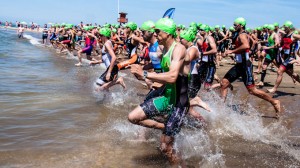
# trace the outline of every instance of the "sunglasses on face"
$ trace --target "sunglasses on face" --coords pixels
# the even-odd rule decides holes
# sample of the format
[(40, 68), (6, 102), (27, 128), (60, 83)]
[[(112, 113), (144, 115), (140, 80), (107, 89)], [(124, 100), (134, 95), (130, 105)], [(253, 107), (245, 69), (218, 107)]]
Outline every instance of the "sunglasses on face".
[(155, 29), (155, 33), (158, 34), (159, 34), (161, 30), (157, 29)]
[(239, 25), (237, 24), (232, 25), (235, 27)]

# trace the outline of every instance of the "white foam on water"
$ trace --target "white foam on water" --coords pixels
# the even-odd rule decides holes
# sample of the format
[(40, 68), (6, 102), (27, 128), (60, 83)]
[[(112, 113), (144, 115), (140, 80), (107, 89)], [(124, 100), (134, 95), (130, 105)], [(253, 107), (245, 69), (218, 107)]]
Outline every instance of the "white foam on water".
[(41, 40), (30, 35), (26, 34), (24, 34), (23, 37), (29, 40), (29, 42), (33, 45), (37, 46), (41, 46), (42, 45), (40, 41), (41, 41)]
[(125, 120), (114, 120), (107, 122), (110, 123), (110, 130), (116, 131), (121, 134), (120, 138), (122, 139), (131, 140), (136, 140), (138, 136), (139, 131), (143, 128), (142, 127), (137, 125), (131, 124), (129, 121)]
[[(289, 130), (282, 125), (281, 120), (272, 123), (266, 126), (263, 124), (263, 120), (260, 113), (250, 104), (239, 99), (239, 95), (235, 95), (229, 94), (226, 103), (222, 103), (222, 100), (213, 92), (204, 95), (212, 109), (212, 113), (201, 113), (210, 125), (210, 134), (214, 134), (216, 138), (217, 137), (230, 137), (237, 136), (241, 137), (245, 140), (254, 142), (259, 141), (266, 144), (280, 146), (280, 149), (290, 156), (300, 161), (300, 151), (289, 146), (287, 137), (289, 136)], [(225, 105), (229, 103), (229, 104), (233, 105), (242, 104), (244, 108), (240, 109), (236, 105), (233, 111), (233, 106)], [(215, 141), (213, 145), (218, 145)], [(243, 112), (243, 114), (240, 113)]]

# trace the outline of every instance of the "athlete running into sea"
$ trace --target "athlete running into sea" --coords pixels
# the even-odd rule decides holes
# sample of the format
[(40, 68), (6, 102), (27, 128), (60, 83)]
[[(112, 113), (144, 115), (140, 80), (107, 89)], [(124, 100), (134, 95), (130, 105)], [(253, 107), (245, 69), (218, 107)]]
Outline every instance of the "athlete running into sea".
[(246, 87), (249, 93), (265, 100), (269, 102), (274, 106), (276, 114), (276, 117), (279, 117), (280, 109), (280, 101), (278, 100), (273, 99), (271, 96), (264, 92), (260, 90), (256, 89), (253, 77), (253, 67), (252, 63), (249, 59), (249, 48), (250, 48), (248, 36), (245, 31), (246, 25), (246, 21), (244, 18), (240, 17), (234, 20), (234, 27), (237, 32), (238, 32), (238, 36), (232, 41), (235, 43), (235, 49), (231, 50), (227, 50), (225, 54), (228, 54), (235, 53), (235, 58), (237, 63), (228, 71), (224, 77), (221, 82), (221, 95), (225, 102), (227, 94), (227, 90), (230, 84), (240, 77), (242, 77), (244, 84)]
[[(186, 73), (185, 75), (183, 70), (186, 50), (185, 47), (175, 42), (176, 30), (176, 25), (172, 19), (162, 18), (156, 22), (155, 26), (159, 44), (163, 45), (164, 49), (161, 64), (163, 72), (159, 73), (143, 71), (141, 66), (136, 64), (131, 65), (131, 72), (139, 79), (149, 79), (155, 82), (161, 83), (165, 85), (165, 89), (162, 96), (157, 97), (144, 101), (141, 105), (137, 107), (128, 115), (128, 119), (131, 123), (151, 128), (163, 130), (163, 133), (161, 137), (161, 142), (160, 149), (167, 157), (172, 165), (184, 164), (182, 159), (179, 154), (174, 148), (175, 135), (179, 133), (184, 117), (188, 111), (189, 103), (187, 94), (188, 86), (188, 78)], [(151, 118), (155, 116), (164, 116), (167, 115), (167, 119), (165, 123), (157, 122)]]

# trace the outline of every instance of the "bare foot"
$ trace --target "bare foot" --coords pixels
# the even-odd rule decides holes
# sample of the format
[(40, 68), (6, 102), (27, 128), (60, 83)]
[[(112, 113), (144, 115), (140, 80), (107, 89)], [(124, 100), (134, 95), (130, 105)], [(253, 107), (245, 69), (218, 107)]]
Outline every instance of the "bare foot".
[(198, 97), (196, 97), (193, 99), (197, 102), (197, 106), (198, 106), (208, 111), (209, 112), (211, 112), (211, 110), (208, 105), (208, 104), (202, 101), (200, 97), (196, 96)]
[(124, 81), (122, 77), (121, 77), (118, 79), (121, 86), (122, 86), (124, 90), (126, 90), (126, 86)]
[(210, 87), (213, 89), (220, 88), (221, 86), (221, 84), (219, 83), (215, 84), (214, 84)]
[(273, 88), (271, 89), (267, 89), (267, 92), (271, 93), (275, 93), (277, 91)]
[(78, 67), (82, 66), (82, 63), (78, 63), (76, 64), (74, 65)]

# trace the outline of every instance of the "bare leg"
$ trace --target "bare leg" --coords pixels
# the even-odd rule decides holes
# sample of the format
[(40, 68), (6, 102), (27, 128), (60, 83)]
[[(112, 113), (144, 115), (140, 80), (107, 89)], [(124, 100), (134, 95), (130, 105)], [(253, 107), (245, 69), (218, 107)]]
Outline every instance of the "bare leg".
[(128, 118), (129, 121), (134, 124), (143, 126), (149, 128), (154, 128), (156, 129), (163, 130), (165, 127), (166, 126), (162, 123), (149, 119), (147, 119), (147, 117), (143, 110), (140, 106), (137, 106), (133, 111), (129, 113)]
[(255, 88), (256, 87), (250, 87), (252, 88), (247, 88), (249, 93), (256, 96), (269, 102), (274, 106), (275, 111), (277, 114), (281, 112), (280, 105), (280, 101), (272, 98), (272, 97), (263, 91)]
[(191, 106), (189, 110), (188, 114), (197, 120), (202, 123), (205, 123), (205, 119), (197, 112), (194, 110), (192, 106)]
[(173, 148), (175, 139), (176, 138), (165, 135), (162, 135), (161, 138), (161, 144), (160, 148), (163, 154), (164, 153), (167, 157), (168, 159), (170, 164), (175, 167), (176, 166), (181, 166), (179, 167), (184, 168), (186, 167), (185, 163), (181, 157), (180, 153), (178, 152)]
[(291, 70), (287, 70), (286, 72), (293, 80), (294, 81), (298, 81), (296, 82), (300, 83), (300, 76), (296, 73), (294, 73), (292, 69)]
[(75, 66), (82, 66), (82, 55), (81, 57), (82, 50), (80, 50), (79, 49), (78, 54), (79, 63), (75, 64)]
[(285, 68), (282, 66), (281, 65), (278, 69), (277, 73), (277, 77), (274, 87), (271, 89), (267, 89), (267, 91), (271, 93), (275, 93), (277, 90), (277, 89), (279, 86), (281, 82), (283, 77), (283, 73), (285, 72)]
[(197, 106), (202, 108), (210, 112), (211, 110), (208, 105), (204, 102), (202, 101), (200, 97), (197, 96), (190, 101), (190, 106)]
[(227, 96), (228, 90), (229, 85), (230, 87), (230, 82), (225, 78), (223, 78), (221, 82), (221, 91), (220, 89), (221, 93), (221, 97), (224, 101), (225, 102)]

